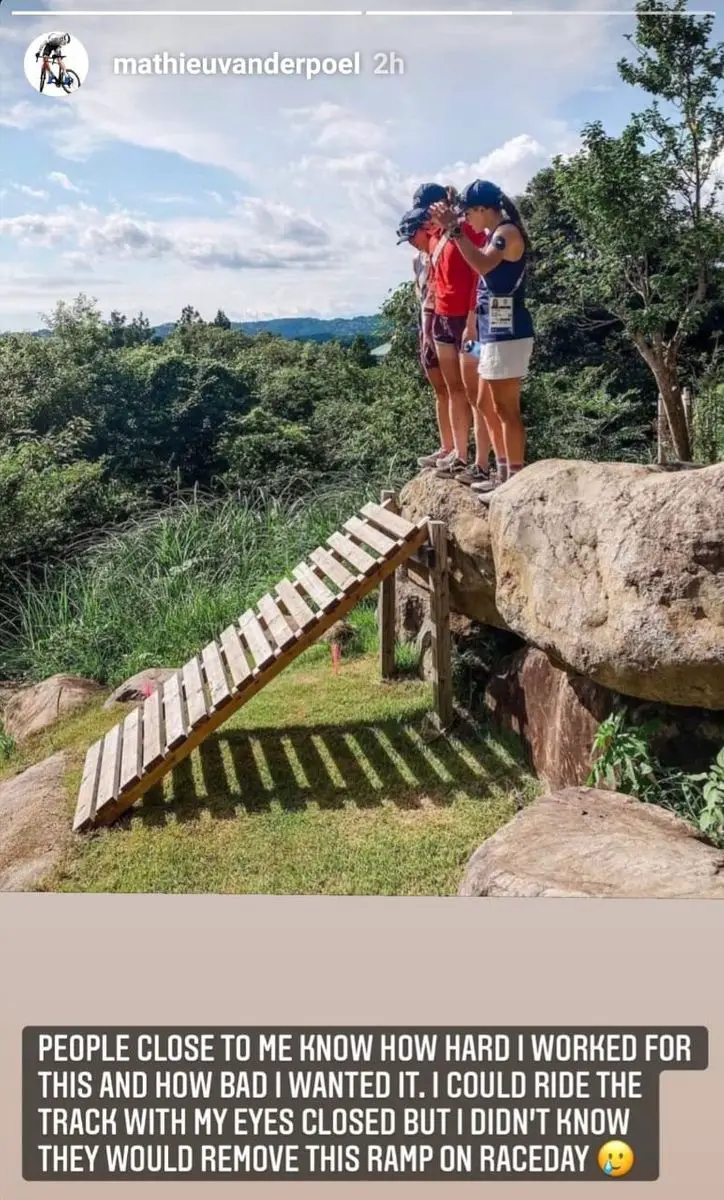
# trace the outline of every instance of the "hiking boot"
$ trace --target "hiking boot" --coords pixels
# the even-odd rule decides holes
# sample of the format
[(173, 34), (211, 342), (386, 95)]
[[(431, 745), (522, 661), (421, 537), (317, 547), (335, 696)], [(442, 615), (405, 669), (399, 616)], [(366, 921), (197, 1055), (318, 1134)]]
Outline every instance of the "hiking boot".
[(468, 473), (470, 481), (470, 486), (474, 489), (479, 490), (481, 485), (486, 485), (491, 483), (492, 479), (492, 475), (490, 469), (482, 467), (477, 464), (473, 464), (470, 468)]
[(432, 454), (418, 458), (417, 462), (419, 467), (423, 469), (434, 468), (438, 466), (446, 458), (450, 456), (451, 452), (443, 449), (439, 449)]
[(468, 472), (468, 465), (462, 460), (457, 458), (456, 454), (453, 452), (450, 456), (442, 460), (438, 465), (435, 472), (438, 476), (442, 477), (459, 478)]
[(486, 478), (482, 478), (471, 485), (473, 491), (479, 495), (487, 495), (497, 488), (499, 484), (497, 477), (491, 472), (486, 472)]

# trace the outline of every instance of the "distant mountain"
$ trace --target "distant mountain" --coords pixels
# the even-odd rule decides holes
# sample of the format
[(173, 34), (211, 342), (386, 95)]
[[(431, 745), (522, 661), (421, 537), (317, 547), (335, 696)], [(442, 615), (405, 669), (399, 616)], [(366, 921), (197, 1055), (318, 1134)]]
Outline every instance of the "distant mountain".
[[(380, 316), (360, 316), (351, 318), (322, 319), (312, 318), (283, 318), (249, 322), (232, 322), (232, 329), (252, 335), (270, 333), (290, 340), (323, 341), (337, 340), (345, 342), (351, 341), (358, 336), (362, 336), (372, 341), (379, 341), (387, 332)], [(174, 330), (174, 323), (170, 322), (154, 327), (155, 336), (166, 338)]]
[[(325, 342), (334, 340), (348, 343), (360, 335), (378, 346), (390, 333), (381, 316), (358, 316), (351, 318), (320, 319), (316, 318), (283, 318), (249, 322), (232, 322), (232, 329), (252, 336), (267, 333), (291, 340)], [(156, 337), (164, 339), (172, 333), (175, 327), (175, 322), (166, 322), (152, 328)], [(50, 337), (49, 329), (33, 331), (31, 337)]]

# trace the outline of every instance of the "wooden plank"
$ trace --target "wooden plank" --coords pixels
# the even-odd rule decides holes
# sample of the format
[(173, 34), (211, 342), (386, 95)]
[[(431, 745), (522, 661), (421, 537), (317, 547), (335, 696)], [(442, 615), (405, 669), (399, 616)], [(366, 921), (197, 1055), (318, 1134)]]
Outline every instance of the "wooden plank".
[[(380, 654), (380, 667), (382, 680), (394, 679), (396, 672), (396, 586), (395, 575), (393, 574), (381, 583), (379, 592), (378, 611)], [(391, 492), (382, 492), (382, 501), (388, 504), (390, 511), (395, 512), (397, 507), (395, 494)]]
[(154, 768), (163, 757), (165, 740), (162, 704), (162, 691), (160, 686), (144, 701), (143, 712), (143, 767), (144, 773)]
[(103, 742), (102, 737), (90, 747), (86, 756), (81, 785), (79, 791), (73, 826), (74, 832), (82, 832), (92, 824), (96, 806), (96, 797), (100, 771)]
[(242, 617), (240, 621), (240, 631), (254, 659), (256, 672), (262, 670), (275, 659), (274, 649), (269, 645), (261, 626), (253, 612), (249, 609)]
[(367, 595), (373, 592), (380, 582), (405, 562), (408, 556), (427, 540), (427, 528), (421, 526), (405, 545), (380, 566), (378, 575), (366, 580), (352, 593), (341, 596), (332, 609), (320, 615), (314, 627), (298, 638), (295, 643), (286, 653), (275, 658), (265, 671), (257, 673), (245, 688), (234, 696), (229, 704), (209, 716), (209, 720), (195, 730), (173, 751), (169, 753), (133, 787), (121, 795), (115, 803), (107, 806), (94, 823), (108, 825), (115, 821), (143, 795), (157, 784), (185, 759), (213, 732), (226, 722), (230, 716), (248, 702), (321, 637), (334, 622), (345, 616)]
[(198, 658), (194, 657), (183, 667), (183, 681), (187, 707), (189, 725), (191, 729), (195, 728), (205, 720), (208, 716), (202, 676)]
[(259, 601), (257, 606), (258, 610), (265, 622), (269, 633), (280, 650), (284, 650), (295, 641), (295, 635), (272, 596), (266, 594)]
[(221, 646), (224, 653), (234, 689), (238, 691), (251, 676), (251, 671), (238, 633), (234, 626), (230, 626), (222, 632), (220, 639)]
[(181, 687), (181, 677), (178, 672), (165, 681), (163, 691), (164, 711), (167, 751), (174, 749), (188, 736), (183, 708), (183, 699)]
[(390, 553), (400, 544), (399, 540), (394, 540), (373, 527), (370, 523), (360, 520), (356, 516), (345, 522), (344, 529), (355, 536), (357, 540), (375, 550), (385, 557)]
[(138, 705), (126, 716), (123, 727), (120, 778), (119, 785), (122, 792), (139, 780), (142, 774), (142, 708)]
[(276, 593), (300, 631), (304, 632), (313, 626), (316, 622), (317, 618), (314, 612), (306, 603), (295, 586), (289, 580), (285, 579), (276, 586)]
[(449, 728), (453, 720), (453, 690), (449, 610), (449, 576), (447, 546), (447, 528), (444, 522), (429, 521), (429, 530), (434, 556), (434, 563), (431, 573), (431, 598), (433, 669), (433, 687), (435, 711), (441, 729)]
[(301, 563), (294, 569), (293, 574), (306, 594), (315, 601), (324, 612), (331, 610), (337, 605), (338, 599), (307, 563)]
[(323, 548), (319, 547), (311, 553), (310, 558), (319, 569), (343, 591), (347, 591), (357, 583), (357, 578), (350, 573), (344, 565)]
[(210, 694), (211, 706), (215, 711), (231, 699), (231, 692), (226, 677), (219, 649), (216, 643), (212, 642), (202, 650), (202, 660)]
[(96, 817), (102, 812), (105, 806), (111, 805), (118, 797), (121, 750), (121, 725), (117, 723), (105, 736), (103, 743), (102, 756), (96, 806)]
[(335, 532), (328, 538), (328, 543), (340, 558), (344, 559), (356, 569), (361, 575), (368, 575), (375, 571), (380, 560), (372, 556), (341, 533)]
[(368, 503), (361, 510), (362, 515), (366, 517), (385, 532), (397, 539), (405, 540), (411, 536), (416, 527), (389, 509), (373, 503)]

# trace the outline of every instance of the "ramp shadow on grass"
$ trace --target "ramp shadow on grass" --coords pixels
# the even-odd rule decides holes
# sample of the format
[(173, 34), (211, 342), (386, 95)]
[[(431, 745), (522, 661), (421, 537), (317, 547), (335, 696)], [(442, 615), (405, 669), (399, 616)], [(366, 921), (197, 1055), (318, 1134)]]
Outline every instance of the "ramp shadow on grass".
[(122, 821), (138, 820), (150, 826), (198, 821), (204, 813), (220, 821), (269, 812), (275, 807), (288, 812), (302, 811), (312, 804), (322, 810), (373, 809), (387, 802), (410, 812), (427, 807), (448, 807), (459, 790), (484, 798), (490, 784), (509, 789), (524, 788), (529, 778), (524, 768), (494, 742), (465, 734), (426, 742), (417, 725), (393, 720), (364, 724), (287, 727), (282, 734), (268, 730), (222, 730), (208, 738), (190, 758), (181, 763), (163, 783), (150, 791)]

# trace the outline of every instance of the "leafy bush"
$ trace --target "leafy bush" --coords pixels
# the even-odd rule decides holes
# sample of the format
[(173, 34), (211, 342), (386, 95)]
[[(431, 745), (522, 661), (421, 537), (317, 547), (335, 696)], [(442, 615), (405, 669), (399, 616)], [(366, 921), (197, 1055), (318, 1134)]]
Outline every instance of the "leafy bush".
[(623, 707), (601, 723), (594, 740), (593, 750), (594, 760), (587, 783), (592, 786), (601, 786), (635, 796), (644, 803), (652, 803), (668, 809), (692, 823), (716, 845), (724, 846), (724, 747), (719, 753), (709, 772), (702, 774), (689, 774), (680, 770), (664, 767), (651, 751), (650, 740), (660, 727), (659, 720), (652, 720), (636, 725), (630, 722)]

